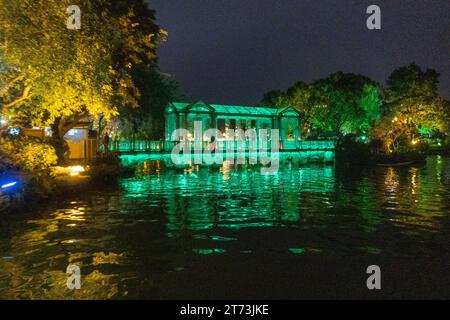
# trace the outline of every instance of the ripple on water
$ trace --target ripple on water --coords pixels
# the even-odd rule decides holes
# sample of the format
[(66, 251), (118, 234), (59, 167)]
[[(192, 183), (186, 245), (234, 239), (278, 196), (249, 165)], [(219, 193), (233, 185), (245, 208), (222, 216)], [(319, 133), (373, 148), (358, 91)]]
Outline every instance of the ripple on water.
[[(338, 169), (333, 166), (282, 166), (275, 176), (262, 176), (257, 168), (247, 167), (207, 168), (179, 171), (164, 168), (151, 159), (143, 172), (138, 165), (136, 177), (121, 180), (118, 186), (71, 196), (16, 218), (8, 217), (0, 222), (0, 297), (18, 298), (102, 298), (137, 296), (152, 297), (158, 291), (159, 277), (174, 271), (180, 275), (208, 259), (221, 259), (233, 257), (235, 263), (248, 261), (275, 254), (279, 257), (301, 260), (310, 255), (321, 257), (374, 255), (389, 257), (412, 257), (448, 253), (450, 200), (450, 158), (430, 157), (426, 166), (419, 168)], [(80, 264), (85, 277), (83, 290), (74, 293), (65, 289), (66, 269), (69, 264)]]

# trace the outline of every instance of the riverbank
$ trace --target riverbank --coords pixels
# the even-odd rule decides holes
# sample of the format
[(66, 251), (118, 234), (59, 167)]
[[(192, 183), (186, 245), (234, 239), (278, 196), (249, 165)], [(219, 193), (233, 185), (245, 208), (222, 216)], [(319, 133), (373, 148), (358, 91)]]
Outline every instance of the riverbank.
[(32, 173), (22, 172), (15, 170), (4, 173), (5, 176), (14, 177), (10, 183), (14, 183), (14, 189), (8, 190), (0, 194), (0, 213), (4, 213), (15, 210), (28, 207), (38, 206), (43, 203), (47, 203), (53, 199), (67, 195), (81, 192), (95, 188), (103, 188), (118, 178), (129, 174), (129, 169), (123, 168), (120, 165), (114, 164), (101, 163), (90, 166), (81, 166), (53, 167), (49, 170)]
[(370, 145), (350, 141), (342, 145), (336, 149), (336, 162), (339, 164), (343, 164), (363, 166), (394, 166), (417, 165), (421, 165), (425, 163), (428, 156), (437, 155), (442, 155), (444, 156), (449, 154), (448, 150), (407, 150), (399, 152), (383, 153), (378, 150), (373, 149)]

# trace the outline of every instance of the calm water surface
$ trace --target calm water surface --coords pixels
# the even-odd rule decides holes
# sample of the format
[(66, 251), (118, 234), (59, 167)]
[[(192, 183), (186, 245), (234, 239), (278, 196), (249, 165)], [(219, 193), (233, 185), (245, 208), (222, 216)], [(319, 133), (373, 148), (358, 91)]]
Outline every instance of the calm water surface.
[[(438, 156), (428, 158), (427, 164), (419, 167), (359, 169), (317, 165), (301, 166), (291, 163), (283, 164), (278, 174), (271, 176), (261, 175), (259, 169), (251, 166), (177, 169), (165, 168), (163, 162), (142, 157), (133, 158), (136, 175), (105, 187), (69, 195), (45, 206), (0, 217), (0, 298), (19, 299), (99, 299), (234, 298), (450, 298), (450, 158)], [(382, 291), (373, 292), (366, 289), (366, 267), (373, 264), (380, 265), (382, 272)], [(82, 289), (68, 291), (66, 269), (69, 264), (79, 265), (82, 273)]]

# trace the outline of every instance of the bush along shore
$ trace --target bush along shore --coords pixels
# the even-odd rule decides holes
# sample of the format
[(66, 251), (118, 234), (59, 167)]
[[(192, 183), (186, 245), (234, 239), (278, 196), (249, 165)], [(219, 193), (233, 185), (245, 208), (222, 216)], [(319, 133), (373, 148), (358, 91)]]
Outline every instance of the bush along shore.
[(450, 145), (446, 145), (439, 149), (434, 149), (430, 148), (425, 144), (418, 143), (410, 147), (401, 147), (393, 151), (387, 152), (379, 148), (377, 141), (366, 143), (359, 142), (352, 139), (345, 139), (336, 147), (336, 161), (340, 164), (346, 164), (366, 166), (393, 166), (420, 165), (426, 163), (427, 156), (432, 155), (450, 155)]
[(6, 211), (20, 207), (31, 206), (47, 202), (53, 198), (57, 198), (72, 192), (77, 192), (101, 185), (108, 185), (117, 178), (127, 173), (120, 165), (120, 161), (116, 155), (112, 154), (100, 156), (90, 164), (67, 163), (59, 165), (55, 150), (51, 145), (37, 139), (25, 137), (2, 137), (0, 143), (0, 212)]

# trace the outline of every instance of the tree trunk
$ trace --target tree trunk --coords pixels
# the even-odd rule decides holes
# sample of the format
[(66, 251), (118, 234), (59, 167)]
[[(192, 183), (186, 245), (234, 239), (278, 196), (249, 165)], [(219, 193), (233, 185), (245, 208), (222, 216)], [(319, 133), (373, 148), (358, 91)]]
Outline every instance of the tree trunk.
[(58, 157), (58, 163), (61, 165), (65, 165), (68, 163), (70, 154), (70, 149), (67, 142), (64, 137), (68, 130), (64, 132), (64, 118), (58, 118), (52, 126), (52, 143), (55, 148), (56, 154)]
[(53, 144), (55, 148), (58, 158), (58, 162), (62, 165), (66, 165), (69, 161), (70, 154), (70, 150), (69, 146), (67, 142), (64, 138), (68, 131), (75, 127), (82, 118), (89, 114), (86, 112), (81, 112), (69, 117), (64, 116), (57, 118), (52, 126), (52, 136)]
[(110, 140), (109, 137), (109, 133), (106, 129), (107, 125), (106, 119), (105, 121), (103, 114), (99, 117), (98, 124), (98, 131), (97, 138), (98, 148), (98, 152), (102, 152), (101, 151), (103, 145), (104, 155), (108, 156), (110, 152), (109, 145)]

